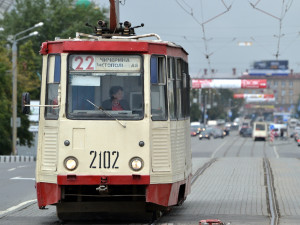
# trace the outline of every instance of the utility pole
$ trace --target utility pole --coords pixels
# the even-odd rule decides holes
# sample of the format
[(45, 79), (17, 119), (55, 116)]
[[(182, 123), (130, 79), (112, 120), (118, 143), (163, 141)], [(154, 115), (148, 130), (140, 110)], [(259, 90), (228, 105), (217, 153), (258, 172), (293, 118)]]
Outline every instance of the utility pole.
[(43, 22), (39, 22), (41, 23), (36, 24), (32, 27), (29, 28), (14, 35), (13, 34), (13, 39), (11, 40), (12, 44), (12, 89), (13, 87), (12, 94), (12, 155), (16, 155), (17, 153), (16, 145), (17, 143), (17, 45), (18, 41), (29, 38), (29, 37), (33, 36), (38, 35), (38, 31), (33, 32), (28, 35), (18, 39), (16, 39), (16, 37), (35, 28), (43, 26)]

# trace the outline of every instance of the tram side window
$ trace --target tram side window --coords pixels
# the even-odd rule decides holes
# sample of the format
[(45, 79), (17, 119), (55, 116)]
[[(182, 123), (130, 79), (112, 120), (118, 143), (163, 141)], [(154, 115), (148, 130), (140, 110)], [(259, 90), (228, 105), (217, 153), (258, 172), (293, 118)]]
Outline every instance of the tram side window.
[(176, 120), (176, 88), (175, 69), (175, 61), (173, 57), (169, 57), (168, 60), (168, 95), (169, 107), (169, 111), (170, 119), (172, 120)]
[[(60, 55), (49, 55), (48, 59), (47, 68), (47, 72), (46, 99), (46, 105), (58, 105), (58, 90), (60, 82), (61, 70), (61, 59)], [(52, 107), (45, 107), (45, 118), (48, 119), (58, 119), (59, 113), (59, 106), (54, 106)]]
[(182, 64), (182, 60), (180, 59), (176, 59), (176, 101), (177, 108), (176, 110), (177, 114), (177, 118), (180, 119), (184, 118), (183, 111), (183, 101), (184, 99), (182, 97), (183, 81)]
[(151, 59), (151, 63), (150, 67), (151, 73), (151, 110), (152, 120), (155, 121), (160, 121), (167, 120), (167, 111), (166, 90), (166, 61), (164, 56), (152, 56)]
[(189, 93), (190, 87), (190, 80), (188, 68), (188, 64), (186, 62), (182, 61), (182, 76), (183, 80), (182, 84), (183, 88), (182, 92), (183, 104), (183, 113), (184, 117), (189, 117), (190, 115), (190, 91)]

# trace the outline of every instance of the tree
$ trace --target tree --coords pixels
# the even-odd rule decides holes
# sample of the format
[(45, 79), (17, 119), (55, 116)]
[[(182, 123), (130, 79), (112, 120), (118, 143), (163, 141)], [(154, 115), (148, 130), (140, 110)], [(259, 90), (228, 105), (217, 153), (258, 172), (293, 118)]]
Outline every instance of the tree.
[[(53, 40), (57, 37), (64, 38), (75, 37), (75, 32), (81, 32), (89, 34), (93, 32), (91, 28), (84, 25), (89, 22), (92, 25), (96, 25), (98, 20), (106, 20), (105, 14), (107, 9), (98, 9), (95, 4), (76, 4), (76, 0), (16, 0), (13, 9), (5, 14), (0, 22), (0, 27), (4, 27), (3, 36), (9, 38), (9, 36), (25, 30), (40, 22), (44, 22), (44, 26), (36, 29), (39, 31), (39, 36), (32, 37), (18, 42), (18, 94), (18, 117), (21, 117), (21, 126), (18, 130), (18, 136), (21, 145), (31, 145), (32, 138), (32, 134), (28, 131), (29, 123), (27, 116), (21, 114), (21, 93), (27, 90), (31, 95), (31, 99), (38, 99), (40, 95), (40, 83), (39, 74), (41, 74), (42, 60), (38, 54), (40, 49), (41, 43), (48, 40)], [(12, 74), (7, 72), (11, 70), (11, 52), (0, 46), (0, 95), (1, 99), (0, 104), (1, 108), (0, 115), (0, 154), (6, 154), (10, 153), (12, 144), (11, 135), (10, 118), (12, 114), (11, 104), (12, 94), (11, 86)], [(4, 41), (1, 46), (5, 45)]]
[(1, 107), (0, 114), (0, 154), (6, 154), (10, 153), (11, 149), (11, 129), (10, 125), (11, 111), (11, 94), (12, 92), (11, 77), (8, 72), (11, 68), (11, 64), (9, 58), (8, 52), (6, 48), (2, 47), (6, 43), (2, 42), (1, 41), (0, 50), (0, 100), (1, 98), (0, 105), (0, 109)]

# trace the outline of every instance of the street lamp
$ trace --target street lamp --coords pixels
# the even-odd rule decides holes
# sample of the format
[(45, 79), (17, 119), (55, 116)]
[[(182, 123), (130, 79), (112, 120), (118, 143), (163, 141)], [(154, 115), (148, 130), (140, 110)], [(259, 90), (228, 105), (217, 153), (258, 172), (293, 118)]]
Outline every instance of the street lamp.
[(36, 24), (32, 27), (29, 28), (14, 35), (11, 41), (12, 45), (12, 76), (13, 74), (12, 81), (13, 90), (12, 93), (12, 154), (16, 156), (17, 151), (16, 151), (17, 131), (17, 45), (18, 41), (20, 41), (28, 38), (34, 36), (38, 35), (38, 33), (39, 32), (35, 31), (27, 35), (18, 39), (16, 37), (27, 32), (33, 29), (43, 26), (43, 22), (39, 22), (41, 23)]

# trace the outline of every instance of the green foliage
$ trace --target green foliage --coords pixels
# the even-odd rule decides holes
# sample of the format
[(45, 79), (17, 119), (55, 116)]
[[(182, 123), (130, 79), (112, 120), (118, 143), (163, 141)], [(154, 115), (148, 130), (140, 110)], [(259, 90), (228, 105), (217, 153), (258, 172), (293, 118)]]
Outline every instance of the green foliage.
[(0, 109), (1, 107), (0, 114), (0, 154), (9, 154), (11, 150), (11, 138), (12, 134), (10, 125), (11, 111), (11, 95), (12, 91), (11, 78), (10, 74), (8, 73), (9, 69), (10, 71), (11, 65), (6, 48), (2, 47), (5, 43), (1, 42), (0, 49), (0, 103)]
[[(210, 120), (223, 119), (228, 120), (228, 111), (231, 110), (232, 114), (231, 121), (238, 116), (238, 112), (244, 101), (240, 99), (233, 99), (233, 91), (229, 89), (201, 89), (201, 100), (203, 105), (206, 100), (206, 106), (210, 104), (211, 108), (207, 110), (208, 119)], [(191, 116), (191, 121), (199, 121), (200, 118), (203, 122), (202, 113), (199, 109), (199, 105), (191, 102)], [(191, 100), (192, 102), (193, 98), (199, 99), (199, 91), (195, 89), (191, 91)]]
[(191, 104), (190, 113), (190, 119), (191, 123), (193, 121), (200, 121), (200, 120), (202, 116), (202, 112), (199, 108), (198, 104), (194, 103)]
[[(40, 93), (40, 79), (38, 74), (41, 74), (42, 60), (39, 54), (40, 47), (43, 41), (53, 40), (57, 37), (64, 38), (75, 37), (76, 32), (92, 34), (94, 30), (85, 26), (86, 22), (92, 25), (96, 25), (98, 20), (107, 20), (104, 15), (108, 9), (100, 9), (96, 7), (94, 3), (88, 4), (76, 4), (76, 0), (16, 0), (12, 11), (7, 12), (0, 21), (0, 27), (5, 28), (1, 35), (1, 40), (6, 40), (11, 36), (32, 27), (39, 22), (43, 22), (44, 26), (36, 28), (27, 32), (21, 34), (15, 38), (17, 39), (21, 38), (33, 31), (38, 31), (40, 35), (21, 40), (18, 43), (18, 101), (18, 117), (21, 117), (21, 126), (18, 130), (18, 136), (21, 145), (26, 145), (30, 146), (32, 141), (32, 134), (28, 131), (29, 123), (27, 116), (21, 114), (21, 96), (23, 91), (30, 92), (32, 99), (39, 99)], [(11, 51), (5, 48), (6, 43), (2, 42), (0, 49), (0, 105), (1, 109), (0, 114), (0, 154), (9, 154), (11, 151), (11, 133), (10, 120), (12, 113), (11, 105), (12, 99), (12, 80), (11, 67)]]

